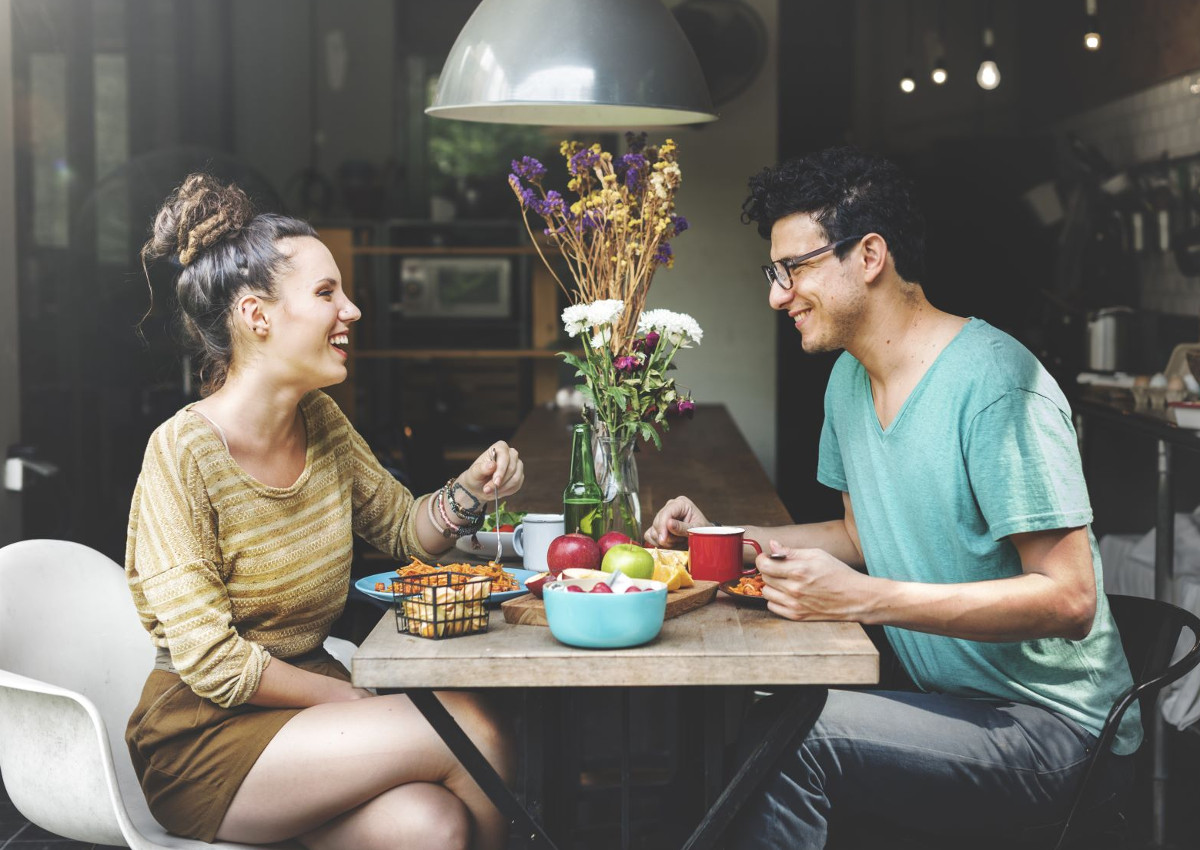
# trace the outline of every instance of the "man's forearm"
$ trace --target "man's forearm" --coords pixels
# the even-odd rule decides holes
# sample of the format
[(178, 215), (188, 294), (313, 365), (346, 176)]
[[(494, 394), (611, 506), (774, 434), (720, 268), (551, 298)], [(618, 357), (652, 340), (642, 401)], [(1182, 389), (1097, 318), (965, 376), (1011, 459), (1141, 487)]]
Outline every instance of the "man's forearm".
[[(844, 520), (839, 519), (826, 522), (772, 527), (745, 526), (747, 539), (754, 539), (759, 543), (765, 553), (770, 554), (769, 541), (774, 540), (791, 549), (809, 548), (822, 549), (839, 560), (859, 570), (865, 569), (865, 562), (850, 534)], [(746, 558), (753, 561), (754, 552), (747, 547)]]

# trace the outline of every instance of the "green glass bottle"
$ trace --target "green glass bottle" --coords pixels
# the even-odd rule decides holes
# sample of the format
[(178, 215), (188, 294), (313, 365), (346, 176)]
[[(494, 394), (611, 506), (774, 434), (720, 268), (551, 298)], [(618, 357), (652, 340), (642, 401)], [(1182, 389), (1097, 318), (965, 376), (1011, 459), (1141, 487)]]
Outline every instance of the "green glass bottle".
[(566, 533), (579, 531), (596, 539), (603, 531), (600, 520), (602, 500), (602, 493), (596, 480), (589, 426), (585, 423), (579, 423), (573, 426), (569, 479), (563, 495), (564, 509), (564, 528)]

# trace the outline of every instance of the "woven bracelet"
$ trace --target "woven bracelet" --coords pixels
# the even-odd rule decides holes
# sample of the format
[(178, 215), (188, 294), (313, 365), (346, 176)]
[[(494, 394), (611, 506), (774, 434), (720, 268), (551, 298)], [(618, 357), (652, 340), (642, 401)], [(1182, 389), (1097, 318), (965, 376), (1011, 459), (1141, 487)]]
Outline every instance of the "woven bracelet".
[[(472, 509), (481, 505), (477, 498), (458, 483), (455, 478), (448, 480), (442, 491), (443, 497), (443, 504), (448, 504), (450, 510), (460, 519), (469, 524), (477, 522), (482, 524), (484, 516), (483, 510), (476, 511)], [(464, 508), (455, 501), (453, 494), (455, 489), (461, 490), (474, 501), (473, 508)]]
[(443, 533), (447, 537), (463, 537), (476, 533), (481, 527), (483, 522), (483, 518), (479, 517), (471, 522), (464, 524), (455, 523), (449, 516), (445, 506), (445, 499), (444, 494), (439, 494), (444, 496), (438, 501), (438, 506), (440, 514), (447, 527)]

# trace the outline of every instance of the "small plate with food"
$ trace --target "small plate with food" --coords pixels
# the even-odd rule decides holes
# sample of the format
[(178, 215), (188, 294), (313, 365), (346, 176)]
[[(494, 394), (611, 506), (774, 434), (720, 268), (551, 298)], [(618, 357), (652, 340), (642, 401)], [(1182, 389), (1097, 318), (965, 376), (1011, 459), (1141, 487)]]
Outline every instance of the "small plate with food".
[(492, 564), (451, 564), (431, 566), (414, 559), (412, 564), (393, 571), (366, 576), (354, 582), (355, 588), (371, 599), (389, 603), (393, 601), (392, 582), (400, 583), (406, 578), (414, 578), (434, 572), (455, 572), (492, 578), (494, 587), (486, 603), (491, 607), (526, 593), (525, 580), (535, 575), (533, 571), (504, 567)]
[(509, 510), (505, 502), (501, 500), (499, 512), (489, 512), (486, 516), (481, 530), (473, 535), (459, 538), (455, 545), (458, 550), (467, 554), (483, 558), (494, 558), (497, 550), (497, 536), (501, 547), (501, 559), (520, 558), (513, 544), (513, 534), (517, 525), (522, 522), (526, 512)]
[(731, 597), (736, 604), (765, 609), (768, 601), (762, 596), (763, 579), (761, 574), (755, 573), (750, 575), (728, 580), (718, 585), (719, 590)]

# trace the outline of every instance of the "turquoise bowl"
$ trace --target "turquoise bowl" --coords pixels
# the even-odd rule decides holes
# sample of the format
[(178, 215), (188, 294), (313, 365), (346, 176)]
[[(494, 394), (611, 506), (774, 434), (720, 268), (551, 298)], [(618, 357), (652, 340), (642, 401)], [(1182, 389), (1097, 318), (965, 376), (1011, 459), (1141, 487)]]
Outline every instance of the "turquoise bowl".
[[(655, 638), (662, 628), (667, 600), (667, 591), (665, 583), (649, 580), (633, 580), (633, 584), (643, 588), (641, 592), (601, 594), (587, 592), (599, 579), (576, 579), (548, 583), (543, 592), (546, 615), (551, 633), (558, 641), (571, 646), (593, 649), (605, 649), (637, 646)], [(569, 592), (564, 587), (578, 584), (585, 592)]]

